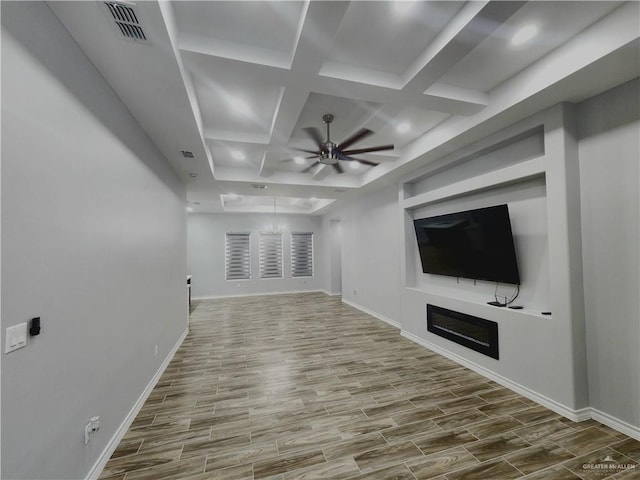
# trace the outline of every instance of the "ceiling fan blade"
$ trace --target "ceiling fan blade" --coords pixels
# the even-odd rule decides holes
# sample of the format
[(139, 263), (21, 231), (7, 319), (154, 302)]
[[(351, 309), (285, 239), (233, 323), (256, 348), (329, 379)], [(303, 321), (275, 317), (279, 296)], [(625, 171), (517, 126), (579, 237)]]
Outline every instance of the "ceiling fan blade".
[(333, 152), (340, 160), (349, 161), (356, 161), (360, 163), (372, 166), (376, 166), (380, 164), (379, 163), (373, 161), (355, 158), (350, 157), (348, 156), (336, 149), (334, 149)]
[(308, 153), (315, 154), (316, 156), (320, 155), (320, 153), (319, 151), (315, 151), (306, 149), (294, 148), (294, 150), (295, 150)]
[[(323, 142), (322, 136), (318, 128), (312, 127), (306, 127), (302, 129), (314, 140), (314, 141), (318, 147), (319, 150), (321, 150), (321, 147), (324, 141)], [(312, 153), (314, 152), (309, 152)]]
[(337, 172), (337, 173), (342, 174), (343, 172), (343, 170), (340, 164), (338, 163), (331, 164)]
[(340, 160), (349, 161), (354, 160), (347, 156), (337, 148), (335, 148), (332, 150), (332, 154), (338, 157)]
[(364, 128), (354, 134), (343, 141), (343, 142), (339, 144), (340, 149), (343, 150), (347, 148), (353, 144), (373, 134), (374, 132), (368, 129)]
[[(291, 162), (297, 160), (295, 159), (290, 158), (288, 159), (283, 159), (279, 161), (281, 162)], [(305, 159), (318, 158), (318, 154), (306, 157), (302, 157)]]
[(321, 162), (317, 161), (315, 162), (301, 171), (301, 173), (306, 173), (308, 172), (315, 167), (315, 166), (321, 164), (319, 163)]
[(389, 144), (380, 146), (364, 148), (360, 149), (348, 150), (349, 151), (342, 150), (342, 153), (346, 155), (352, 155), (370, 152), (382, 151), (387, 150), (394, 150), (394, 144)]
[(376, 162), (368, 160), (352, 158), (352, 160), (354, 160), (360, 163), (372, 166), (376, 166), (379, 165), (379, 162)]

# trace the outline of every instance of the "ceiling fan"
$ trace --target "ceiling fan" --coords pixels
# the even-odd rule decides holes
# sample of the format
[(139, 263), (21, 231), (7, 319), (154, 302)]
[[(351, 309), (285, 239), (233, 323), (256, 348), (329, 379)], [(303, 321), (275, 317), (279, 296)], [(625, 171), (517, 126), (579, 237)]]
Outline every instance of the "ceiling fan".
[(380, 163), (363, 159), (353, 158), (351, 155), (395, 149), (393, 144), (357, 149), (348, 149), (354, 144), (375, 133), (369, 129), (363, 128), (340, 143), (335, 143), (330, 140), (330, 125), (335, 117), (331, 114), (325, 114), (322, 119), (326, 126), (326, 140), (323, 141), (320, 131), (314, 127), (308, 127), (303, 129), (317, 145), (318, 150), (295, 149), (300, 151), (313, 154), (305, 159), (316, 158), (315, 162), (303, 170), (302, 173), (308, 172), (319, 164), (330, 165), (335, 169), (337, 173), (343, 173), (343, 168), (338, 161), (355, 161), (366, 165), (375, 166)]

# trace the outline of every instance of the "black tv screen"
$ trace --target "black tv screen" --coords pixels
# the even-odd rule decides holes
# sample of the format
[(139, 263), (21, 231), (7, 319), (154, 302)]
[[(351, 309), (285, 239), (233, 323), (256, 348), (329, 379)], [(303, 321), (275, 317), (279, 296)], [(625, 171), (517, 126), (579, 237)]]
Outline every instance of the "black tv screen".
[(507, 204), (414, 220), (414, 224), (423, 272), (427, 273), (520, 285), (520, 281), (508, 209)]

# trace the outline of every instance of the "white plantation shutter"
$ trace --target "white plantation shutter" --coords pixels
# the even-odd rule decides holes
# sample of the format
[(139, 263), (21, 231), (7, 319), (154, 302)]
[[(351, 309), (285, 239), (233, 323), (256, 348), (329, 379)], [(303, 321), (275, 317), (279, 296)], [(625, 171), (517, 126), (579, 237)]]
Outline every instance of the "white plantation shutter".
[(260, 251), (259, 255), (260, 273), (260, 278), (283, 278), (282, 259), (282, 233), (260, 233), (260, 240), (259, 245)]
[(291, 271), (292, 277), (309, 277), (313, 276), (313, 233), (291, 233)]
[(226, 280), (235, 280), (250, 279), (250, 233), (226, 233), (225, 244), (225, 262)]

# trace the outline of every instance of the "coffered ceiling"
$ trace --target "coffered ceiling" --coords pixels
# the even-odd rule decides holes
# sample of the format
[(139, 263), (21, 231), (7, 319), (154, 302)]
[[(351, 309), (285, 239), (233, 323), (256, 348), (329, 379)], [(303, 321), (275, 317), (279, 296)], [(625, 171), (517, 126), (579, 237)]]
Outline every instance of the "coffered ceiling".
[[(120, 2), (135, 18), (146, 37), (143, 41), (123, 37), (107, 5), (115, 2), (49, 2), (50, 7), (186, 183), (190, 210), (198, 212), (272, 211), (275, 196), (279, 212), (318, 214), (377, 185), (392, 182), (449, 150), (560, 101), (577, 101), (638, 76), (638, 2), (601, 1), (533, 2), (489, 1), (234, 1)], [(394, 144), (394, 149), (352, 156), (379, 165), (339, 160), (342, 169), (320, 163), (302, 150), (318, 150), (305, 127), (317, 127), (326, 137), (323, 115), (332, 113), (331, 140), (337, 144), (364, 127), (375, 132), (350, 148)], [(514, 36), (527, 26), (533, 34), (529, 40), (514, 45)], [(181, 151), (193, 152), (193, 158), (185, 158)]]

